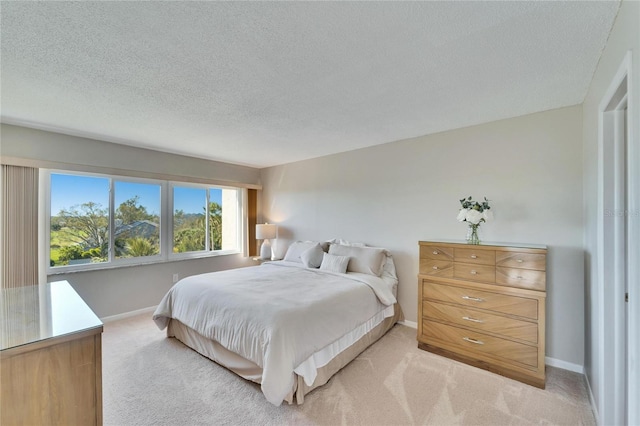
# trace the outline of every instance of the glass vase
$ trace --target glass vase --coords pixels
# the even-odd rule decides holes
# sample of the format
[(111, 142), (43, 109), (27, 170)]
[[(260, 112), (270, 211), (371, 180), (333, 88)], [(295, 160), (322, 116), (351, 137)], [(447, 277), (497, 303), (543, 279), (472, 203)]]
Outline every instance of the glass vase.
[(480, 241), (478, 235), (478, 230), (479, 224), (469, 224), (467, 232), (466, 240), (468, 244), (480, 244)]

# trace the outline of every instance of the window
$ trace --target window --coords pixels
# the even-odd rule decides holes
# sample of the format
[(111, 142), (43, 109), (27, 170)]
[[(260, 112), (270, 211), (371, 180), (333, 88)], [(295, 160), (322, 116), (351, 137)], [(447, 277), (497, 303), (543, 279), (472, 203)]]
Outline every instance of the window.
[(51, 174), (50, 185), (51, 189), (50, 216), (50, 267), (91, 263), (103, 263), (109, 261), (109, 194), (110, 180), (106, 178), (57, 174)]
[(175, 259), (240, 252), (242, 245), (241, 191), (237, 188), (225, 188), (144, 179), (49, 171), (48, 188), (49, 196), (47, 222), (49, 233), (49, 273), (53, 273), (139, 263), (160, 262)]
[(201, 188), (195, 188), (179, 187), (173, 187), (174, 206), (173, 219), (173, 253), (179, 253), (201, 251), (206, 250), (207, 244), (206, 237), (207, 223), (206, 219), (207, 191)]
[(160, 243), (160, 220), (161, 184), (150, 184), (115, 181), (114, 186), (115, 190), (114, 195), (115, 217), (114, 250), (115, 258), (129, 258), (155, 256), (161, 254)]
[(238, 205), (239, 197), (237, 189), (224, 188), (183, 186), (175, 183), (172, 187), (173, 195), (173, 253), (190, 253), (202, 251), (237, 251), (239, 247), (238, 230), (240, 222)]

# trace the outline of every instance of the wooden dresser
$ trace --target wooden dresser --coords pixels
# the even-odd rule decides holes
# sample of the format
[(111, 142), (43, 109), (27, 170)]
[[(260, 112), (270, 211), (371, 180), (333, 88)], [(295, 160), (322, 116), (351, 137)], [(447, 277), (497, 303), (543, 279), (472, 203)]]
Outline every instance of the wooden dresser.
[(66, 280), (47, 284), (6, 289), (0, 292), (0, 425), (102, 425), (102, 380), (101, 343), (102, 323)]
[(546, 246), (493, 244), (471, 245), (460, 242), (421, 242), (419, 244), (420, 252), (418, 310), (418, 346), (422, 349), (479, 367), (541, 388), (545, 388), (545, 311), (546, 289)]

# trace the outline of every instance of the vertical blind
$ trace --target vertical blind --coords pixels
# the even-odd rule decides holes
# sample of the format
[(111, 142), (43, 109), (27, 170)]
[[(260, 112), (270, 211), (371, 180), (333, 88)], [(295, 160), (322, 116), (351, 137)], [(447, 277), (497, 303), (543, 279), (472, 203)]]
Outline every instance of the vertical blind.
[(35, 168), (21, 167), (2, 164), (1, 201), (1, 238), (2, 252), (0, 260), (2, 288), (11, 288), (38, 284), (39, 277), (38, 270), (38, 198), (39, 170)]

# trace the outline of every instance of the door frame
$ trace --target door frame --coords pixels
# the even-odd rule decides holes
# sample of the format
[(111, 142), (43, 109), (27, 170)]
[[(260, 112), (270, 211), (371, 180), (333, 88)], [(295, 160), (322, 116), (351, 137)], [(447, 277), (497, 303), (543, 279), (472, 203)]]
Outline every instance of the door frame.
[[(597, 285), (598, 303), (597, 324), (598, 346), (598, 370), (599, 420), (601, 424), (622, 424), (626, 422), (636, 424), (640, 422), (640, 408), (625, 401), (638, 401), (640, 379), (638, 353), (640, 346), (639, 332), (640, 314), (640, 262), (628, 262), (626, 270), (629, 296), (626, 336), (622, 332), (625, 311), (623, 275), (619, 273), (623, 255), (620, 221), (615, 219), (628, 217), (627, 236), (640, 235), (640, 148), (637, 133), (637, 118), (632, 69), (632, 54), (629, 50), (617, 71), (599, 105), (598, 162)], [(627, 259), (640, 259), (640, 238), (629, 238)], [(627, 160), (625, 165), (620, 162), (624, 155), (624, 122), (621, 118), (621, 107), (626, 104), (627, 110)], [(624, 209), (625, 188), (621, 187), (621, 169), (628, 166), (626, 191), (628, 211)], [(625, 380), (624, 361), (626, 355), (628, 375)]]

